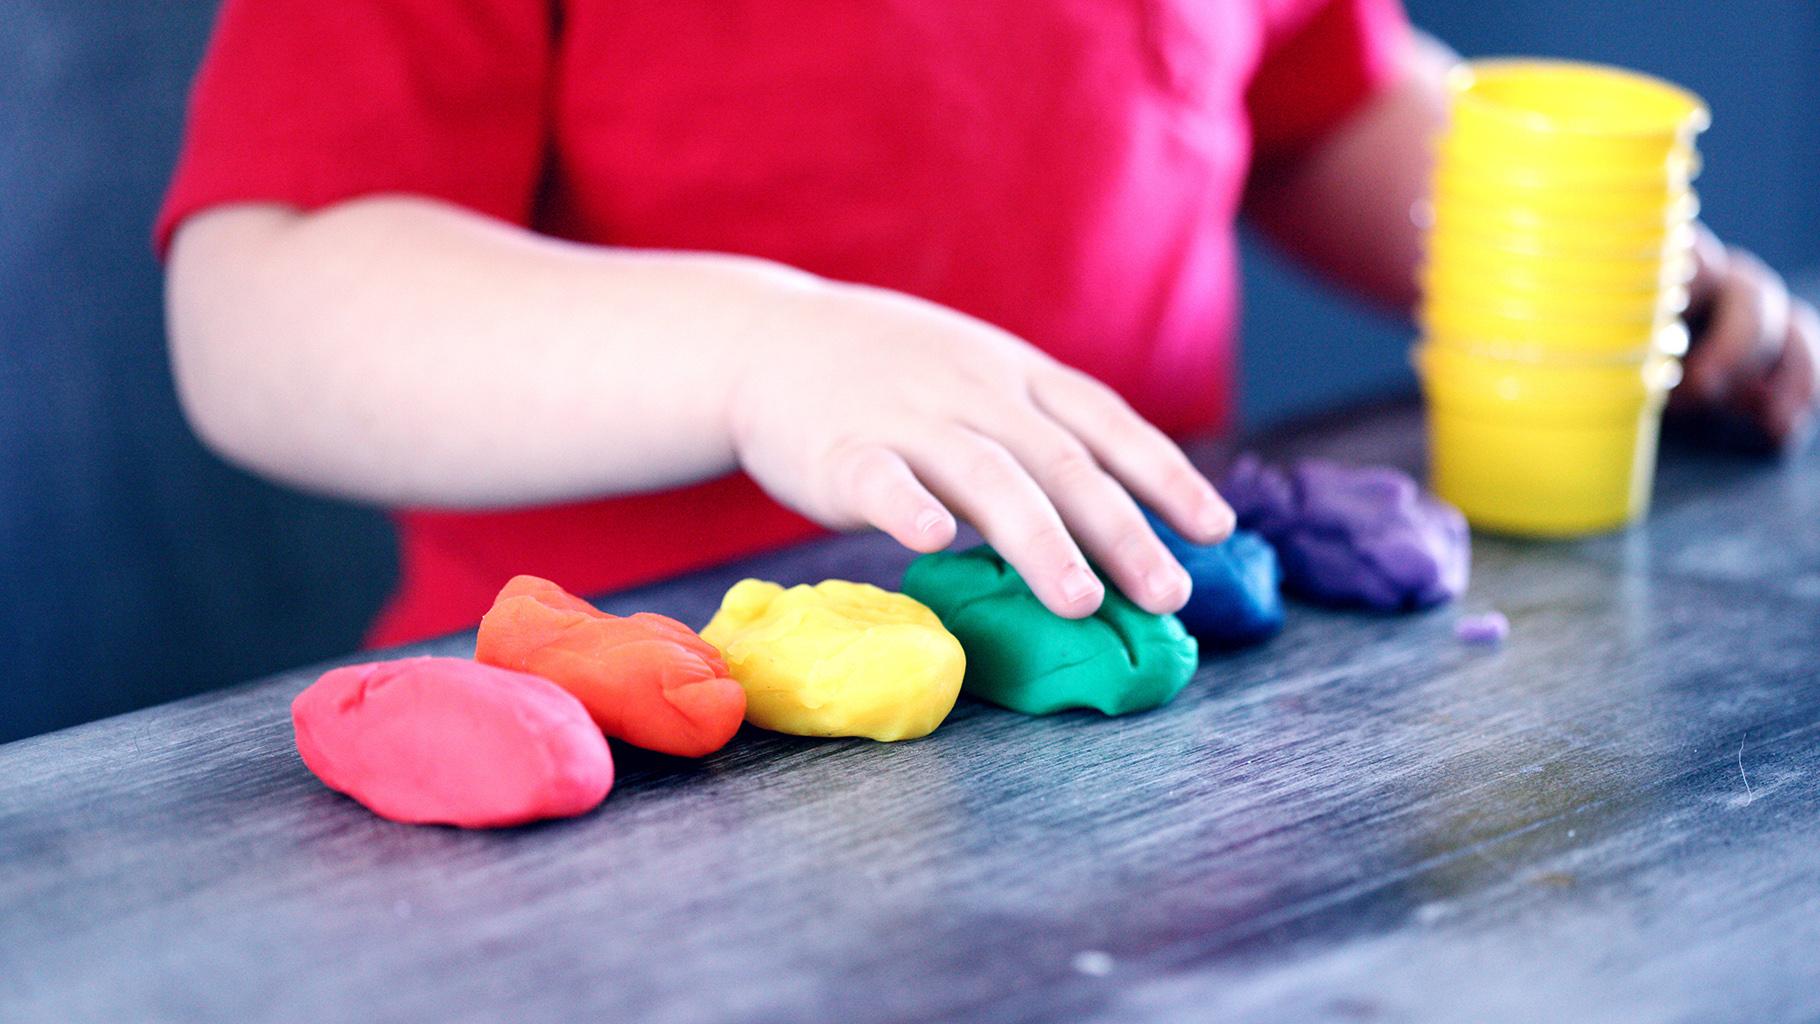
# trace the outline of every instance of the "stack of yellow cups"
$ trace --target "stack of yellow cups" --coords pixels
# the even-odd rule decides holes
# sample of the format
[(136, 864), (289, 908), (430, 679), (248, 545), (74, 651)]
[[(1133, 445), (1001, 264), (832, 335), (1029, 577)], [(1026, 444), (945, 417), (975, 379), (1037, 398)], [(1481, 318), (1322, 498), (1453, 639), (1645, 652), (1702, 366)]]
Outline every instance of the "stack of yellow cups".
[(1688, 336), (1679, 318), (1688, 301), (1697, 200), (1689, 185), (1699, 166), (1693, 138), (1709, 124), (1702, 100), (1663, 81), (1617, 69), (1569, 62), (1499, 60), (1465, 64), (1453, 74), (1451, 126), (1439, 145), (1420, 319), (1424, 337), (1413, 354), (1428, 398), (1433, 486), (1479, 527), (1524, 535), (1569, 536), (1612, 529), (1639, 519), (1647, 510), (1660, 414), (1668, 390), (1678, 382)]

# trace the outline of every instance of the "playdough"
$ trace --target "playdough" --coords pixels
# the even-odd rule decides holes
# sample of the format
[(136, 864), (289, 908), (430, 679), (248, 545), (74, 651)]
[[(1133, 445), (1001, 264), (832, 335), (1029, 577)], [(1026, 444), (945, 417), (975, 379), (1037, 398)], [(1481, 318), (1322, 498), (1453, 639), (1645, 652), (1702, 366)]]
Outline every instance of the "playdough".
[(607, 735), (646, 749), (682, 756), (701, 757), (723, 746), (737, 730), (745, 712), (745, 691), (731, 678), (718, 651), (683, 624), (658, 614), (640, 613), (624, 618), (606, 614), (548, 581), (532, 576), (518, 576), (505, 585), (479, 626), (475, 657), (481, 662), (544, 676), (576, 696)]
[(1501, 612), (1491, 611), (1481, 614), (1464, 616), (1455, 623), (1455, 636), (1463, 643), (1487, 646), (1497, 646), (1507, 638), (1510, 629), (1508, 619)]
[(1099, 611), (1087, 618), (1072, 621), (1048, 612), (1013, 568), (987, 546), (962, 552), (928, 554), (914, 561), (904, 576), (903, 590), (932, 609), (966, 650), (965, 690), (973, 695), (1025, 714), (1047, 714), (1071, 708), (1094, 708), (1110, 716), (1141, 711), (1169, 702), (1186, 684), (1196, 670), (1198, 647), (1175, 616), (1150, 615), (1110, 589)]
[(1280, 591), (1281, 575), (1276, 555), (1270, 545), (1254, 532), (1239, 530), (1222, 544), (1198, 545), (1186, 540), (1155, 515), (1148, 516), (1159, 537), (1187, 571), (1193, 586), (1187, 603), (1177, 614), (1187, 631), (1203, 644), (1231, 648), (1257, 644), (1281, 631), (1284, 620), (1284, 608)]
[(1258, 532), (1276, 548), (1287, 588), (1321, 604), (1362, 605), (1385, 612), (1426, 607), (1458, 597), (1467, 587), (1470, 542), (1465, 521), (1456, 509), (1422, 492), (1406, 474), (1388, 467), (1351, 467), (1318, 460), (1302, 460), (1286, 471), (1246, 454), (1233, 464), (1220, 490), (1237, 514), (1240, 527)]
[(450, 824), (469, 828), (498, 827), (585, 813), (605, 799), (615, 775), (606, 741), (577, 699), (546, 679), (459, 659), (426, 657), (332, 669), (295, 698), (291, 709), (297, 748), (307, 767), (328, 787), (349, 796), (384, 818), (407, 823)]
[(730, 589), (702, 636), (722, 652), (734, 678), (746, 689), (746, 719), (765, 729), (805, 736), (862, 736), (886, 742), (921, 737), (935, 729), (952, 709), (960, 690), (966, 660), (961, 645), (930, 610), (909, 597), (866, 584), (835, 580), (785, 589), (774, 583), (747, 578)]

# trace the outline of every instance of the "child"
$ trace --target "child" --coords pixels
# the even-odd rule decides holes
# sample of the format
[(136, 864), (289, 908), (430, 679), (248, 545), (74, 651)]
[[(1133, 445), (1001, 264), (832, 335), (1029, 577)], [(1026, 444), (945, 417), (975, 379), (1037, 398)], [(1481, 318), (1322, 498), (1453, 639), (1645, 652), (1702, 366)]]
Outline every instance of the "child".
[[(404, 582), (371, 639), (390, 644), (471, 625), (513, 573), (548, 575), (583, 593), (625, 586), (834, 529), (871, 525), (922, 552), (949, 544), (960, 516), (975, 525), (1058, 614), (1088, 615), (1104, 595), (1089, 558), (1133, 601), (1156, 612), (1180, 607), (1189, 582), (1138, 512), (1144, 501), (1191, 538), (1211, 543), (1231, 530), (1232, 513), (1168, 438), (1225, 422), (1235, 295), (1233, 222), (1242, 209), (1298, 255), (1361, 290), (1396, 303), (1411, 302), (1428, 139), (1443, 114), (1444, 50), (1415, 40), (1394, 0), (1088, 0), (1066, 3), (537, 0), (228, 0), (196, 86), (184, 154), (157, 232), (168, 257), (171, 351), (186, 410), (200, 435), (226, 457), (276, 479), (399, 508)], [(1687, 399), (1742, 408), (1778, 441), (1799, 437), (1810, 418), (1820, 324), (1761, 263), (1704, 239), (1697, 288), (1706, 335), (1688, 365)]]

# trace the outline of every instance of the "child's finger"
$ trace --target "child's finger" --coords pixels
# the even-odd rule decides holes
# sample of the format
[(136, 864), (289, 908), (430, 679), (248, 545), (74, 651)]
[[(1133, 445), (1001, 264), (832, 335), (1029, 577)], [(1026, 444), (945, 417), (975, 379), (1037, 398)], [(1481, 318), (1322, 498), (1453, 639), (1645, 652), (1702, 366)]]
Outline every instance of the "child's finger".
[(1134, 412), (1116, 393), (1099, 382), (1072, 370), (1040, 374), (1032, 381), (1032, 395), (1039, 407), (1083, 442), (1098, 461), (1133, 494), (1154, 509), (1185, 536), (1199, 543), (1218, 543), (1231, 534), (1235, 521), (1234, 513), (1211, 484), (1169, 438)]
[(912, 550), (927, 552), (938, 551), (952, 543), (958, 527), (951, 513), (925, 488), (899, 454), (873, 443), (840, 448), (830, 457), (838, 499), (852, 515), (881, 530)]
[(1067, 527), (1097, 565), (1111, 575), (1119, 590), (1141, 607), (1156, 614), (1178, 611), (1186, 602), (1192, 585), (1185, 571), (1163, 545), (1127, 491), (1105, 471), (1077, 438), (1035, 411), (993, 434), (1016, 456), (1053, 502)]
[(1690, 319), (1703, 318), (1709, 310), (1713, 299), (1721, 291), (1729, 260), (1728, 250), (1722, 241), (1703, 222), (1695, 221), (1694, 262), (1694, 273), (1689, 283), (1690, 301), (1686, 314)]
[(1054, 613), (1076, 619), (1094, 613), (1104, 597), (1104, 588), (1068, 532), (1052, 503), (1015, 457), (1005, 447), (969, 429), (958, 427), (918, 439), (918, 448), (906, 451), (912, 468), (952, 508), (971, 523), (1000, 554), (1016, 568), (1038, 598)]
[(1768, 397), (1764, 411), (1764, 428), (1778, 444), (1793, 448), (1807, 439), (1816, 410), (1816, 398), (1820, 388), (1820, 368), (1815, 365), (1820, 353), (1820, 318), (1810, 306), (1797, 306), (1791, 319), (1787, 344), (1768, 381)]
[(1711, 299), (1706, 325), (1686, 358), (1686, 386), (1692, 394), (1709, 403), (1721, 402), (1734, 388), (1760, 378), (1774, 363), (1789, 327), (1790, 299), (1778, 276), (1748, 252), (1731, 251)]

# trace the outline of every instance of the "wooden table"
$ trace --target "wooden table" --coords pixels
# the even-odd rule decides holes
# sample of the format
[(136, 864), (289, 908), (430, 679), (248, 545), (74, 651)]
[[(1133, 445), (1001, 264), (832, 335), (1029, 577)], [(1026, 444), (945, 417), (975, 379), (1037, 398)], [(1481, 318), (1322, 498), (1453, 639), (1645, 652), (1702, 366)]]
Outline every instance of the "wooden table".
[[(1664, 465), (1654, 520), (1631, 534), (1558, 545), (1479, 538), (1472, 591), (1462, 608), (1398, 618), (1294, 608), (1286, 634), (1261, 650), (1207, 659), (1191, 688), (1163, 711), (1114, 721), (1086, 712), (1036, 720), (965, 701), (939, 733), (921, 742), (812, 741), (750, 732), (699, 765), (619, 750), (621, 780), (601, 810), (579, 820), (490, 833), (392, 825), (322, 788), (294, 754), (286, 705), (322, 666), (0, 748), (0, 1021), (1060, 1021), (1795, 1020), (1820, 1012), (1820, 460), (1770, 465), (1675, 452)], [(700, 625), (743, 573), (793, 582), (840, 576), (894, 584), (907, 557), (878, 537), (816, 544), (608, 599), (609, 610), (653, 609)], [(1419, 425), (1408, 407), (1336, 417), (1262, 440), (1267, 451), (1419, 465)], [(1515, 630), (1501, 651), (1462, 647), (1450, 632), (1461, 609), (1504, 610)], [(464, 655), (471, 636), (423, 648)]]

